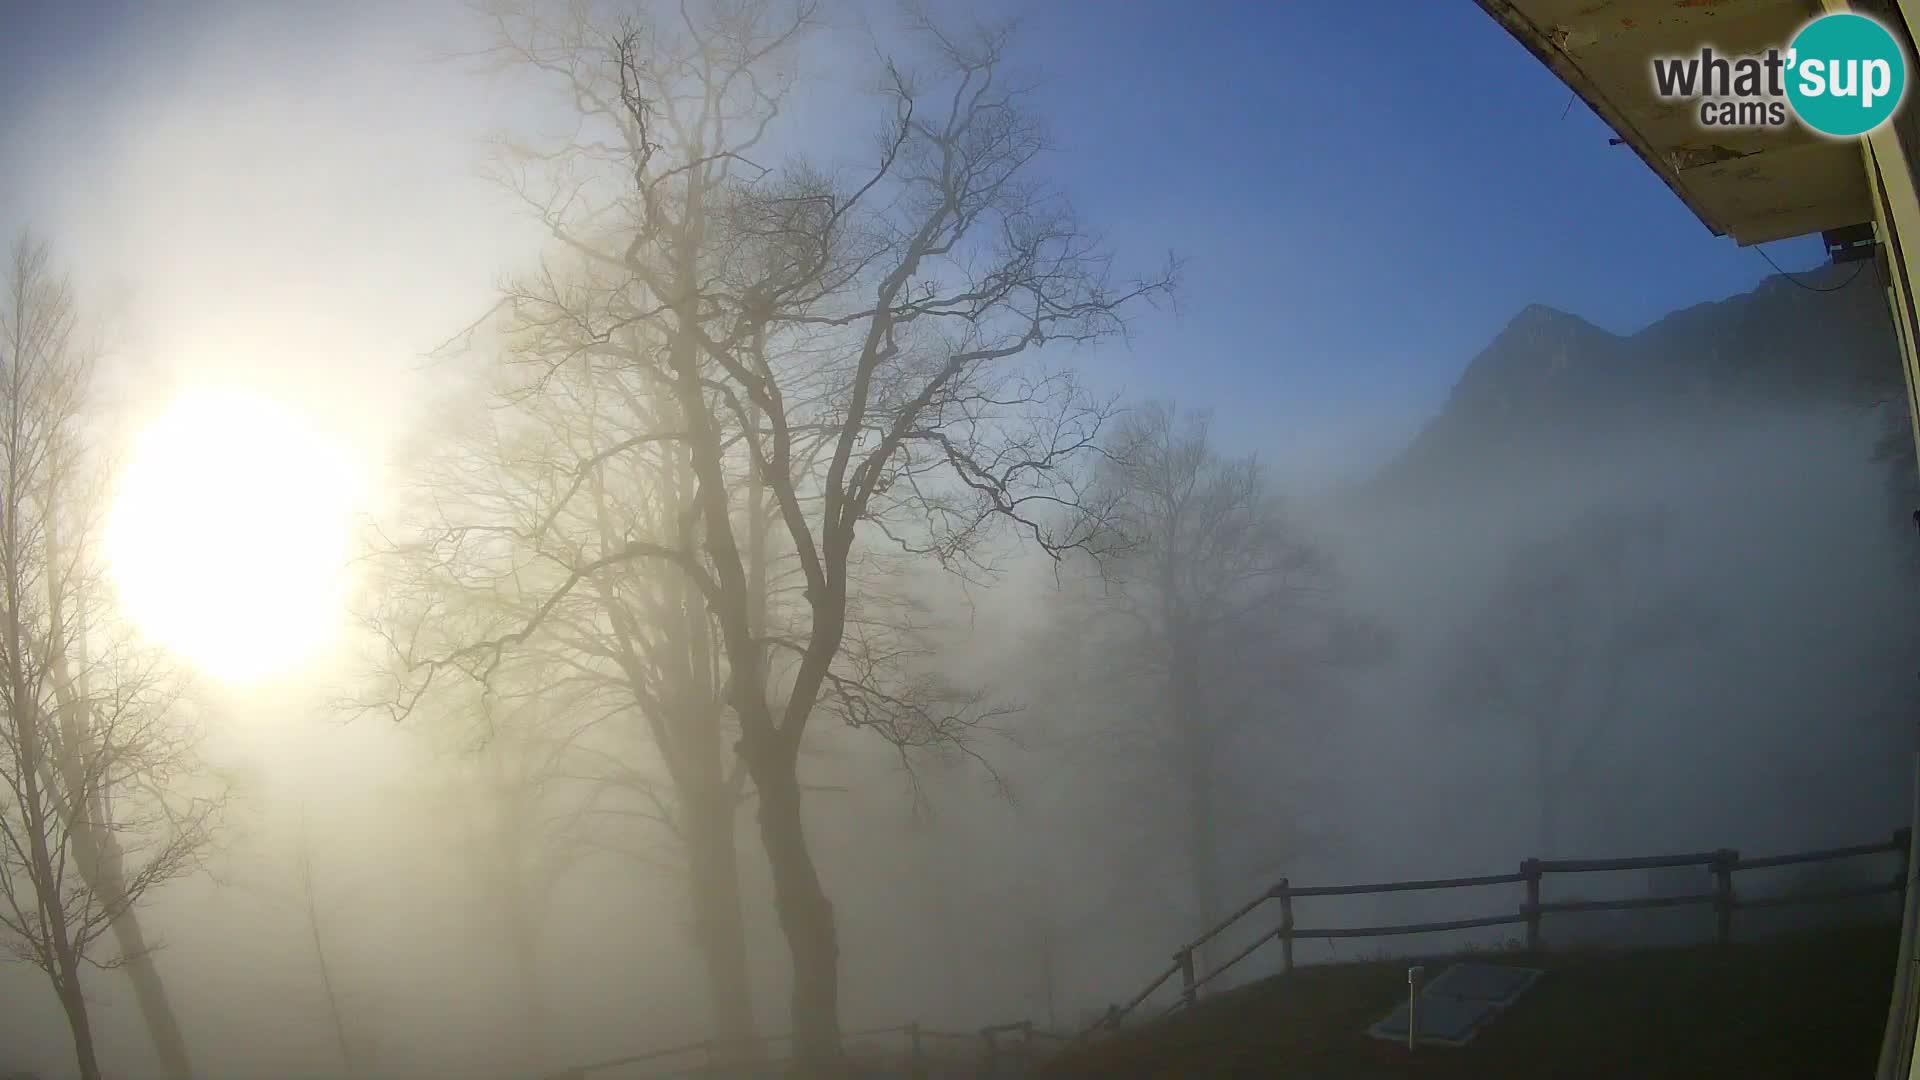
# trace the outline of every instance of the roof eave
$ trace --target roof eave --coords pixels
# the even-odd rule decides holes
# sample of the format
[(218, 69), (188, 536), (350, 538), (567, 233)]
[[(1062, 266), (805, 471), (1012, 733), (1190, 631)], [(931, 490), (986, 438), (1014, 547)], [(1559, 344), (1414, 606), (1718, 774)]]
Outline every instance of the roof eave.
[[(1587, 76), (1579, 64), (1554, 44), (1551, 36), (1536, 25), (1509, 0), (1475, 0), (1482, 9), (1553, 72), (1640, 157), (1648, 167), (1714, 236), (1733, 236), (1733, 230), (1718, 220), (1689, 193), (1672, 166), (1606, 97)], [(1735, 236), (1736, 242), (1743, 244), (1766, 242)]]

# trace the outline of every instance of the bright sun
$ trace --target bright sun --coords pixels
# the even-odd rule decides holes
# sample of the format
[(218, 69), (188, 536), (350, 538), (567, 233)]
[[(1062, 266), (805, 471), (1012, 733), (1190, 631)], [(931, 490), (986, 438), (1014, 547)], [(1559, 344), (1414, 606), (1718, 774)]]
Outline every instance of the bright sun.
[(207, 389), (183, 395), (143, 433), (123, 474), (107, 527), (106, 546), (113, 578), (126, 611), (147, 634), (218, 678), (242, 683), (287, 671), (313, 655), (337, 629), (353, 502), (351, 462), (338, 446), (267, 396), (241, 389)]

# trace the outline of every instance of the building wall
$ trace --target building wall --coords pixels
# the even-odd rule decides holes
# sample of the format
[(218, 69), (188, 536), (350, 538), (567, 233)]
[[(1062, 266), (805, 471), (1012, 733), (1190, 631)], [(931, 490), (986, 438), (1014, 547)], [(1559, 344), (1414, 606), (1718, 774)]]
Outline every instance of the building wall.
[[(1920, 196), (1914, 167), (1920, 163), (1920, 107), (1915, 106), (1917, 70), (1914, 29), (1920, 25), (1920, 0), (1821, 0), (1828, 12), (1856, 11), (1876, 17), (1904, 39), (1909, 58), (1907, 99), (1893, 121), (1861, 141), (1861, 154), (1873, 202), (1876, 232), (1885, 254), (1879, 266), (1890, 312), (1897, 330), (1904, 372), (1911, 434), (1920, 450), (1920, 318), (1914, 289), (1920, 284)], [(1878, 1072), (1880, 1080), (1920, 1079), (1920, 981), (1914, 968), (1920, 963), (1920, 891), (1909, 877), (1899, 965)], [(1920, 853), (1920, 792), (1915, 793), (1916, 853)], [(1916, 753), (1916, 776), (1920, 778), (1920, 753)], [(1908, 865), (1920, 867), (1911, 857)]]
[[(1908, 102), (1893, 121), (1861, 142), (1862, 158), (1874, 206), (1876, 232), (1886, 253), (1881, 268), (1887, 299), (1898, 333), (1906, 379), (1910, 425), (1916, 446), (1920, 448), (1920, 354), (1915, 348), (1920, 335), (1920, 302), (1915, 299), (1915, 287), (1920, 284), (1920, 190), (1916, 190), (1915, 165), (1920, 163), (1920, 109), (1913, 106), (1915, 70), (1909, 70)], [(1828, 11), (1856, 10), (1878, 18), (1898, 32), (1904, 31), (1911, 59), (1913, 55), (1913, 27), (1920, 22), (1920, 0), (1821, 0)]]

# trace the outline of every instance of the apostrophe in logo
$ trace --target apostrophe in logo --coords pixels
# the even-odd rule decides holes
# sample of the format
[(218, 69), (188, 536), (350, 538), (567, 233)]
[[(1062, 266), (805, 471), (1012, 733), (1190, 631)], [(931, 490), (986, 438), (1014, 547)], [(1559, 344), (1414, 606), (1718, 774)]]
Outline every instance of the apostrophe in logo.
[(1807, 24), (1791, 42), (1787, 55), (1787, 97), (1796, 115), (1812, 129), (1831, 136), (1857, 136), (1874, 130), (1891, 116), (1905, 94), (1906, 58), (1895, 38), (1876, 21), (1857, 14), (1828, 14)]

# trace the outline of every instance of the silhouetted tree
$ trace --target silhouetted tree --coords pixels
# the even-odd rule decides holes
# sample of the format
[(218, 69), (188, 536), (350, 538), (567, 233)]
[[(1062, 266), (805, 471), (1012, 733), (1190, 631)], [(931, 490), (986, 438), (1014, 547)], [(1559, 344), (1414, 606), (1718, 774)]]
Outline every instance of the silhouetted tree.
[[(732, 726), (721, 695), (725, 672), (703, 596), (675, 568), (607, 558), (631, 536), (678, 532), (691, 526), (688, 504), (692, 478), (674, 441), (652, 433), (671, 429), (672, 402), (636, 383), (561, 360), (533, 386), (504, 383), (493, 389), (478, 422), (452, 435), (409, 474), (409, 507), (379, 544), (380, 602), (370, 624), (388, 646), (389, 680), (375, 696), (398, 716), (410, 716), (430, 693), (441, 695), (474, 747), (497, 740), (541, 752), (546, 779), (525, 776), (528, 797), (564, 778), (571, 839), (617, 850), (631, 845), (608, 833), (643, 823), (674, 836), (689, 883), (689, 909), (707, 973), (715, 1035), (739, 1045), (752, 1036), (752, 1009), (734, 840), (744, 777), (727, 752)], [(531, 357), (542, 348), (539, 333), (509, 319), (504, 327), (516, 356)], [(464, 677), (460, 686), (438, 678), (448, 672)], [(469, 692), (475, 683), (487, 689), (480, 703)], [(560, 590), (568, 580), (585, 580), (584, 588)]]
[(1566, 799), (1597, 745), (1618, 728), (1637, 663), (1700, 638), (1712, 624), (1698, 597), (1660, 574), (1658, 557), (1665, 547), (1667, 517), (1660, 509), (1605, 507), (1588, 511), (1556, 535), (1517, 548), (1506, 561), (1481, 610), (1461, 640), (1450, 674), (1449, 699), (1511, 727), (1527, 751), (1537, 813), (1537, 844), (1540, 857), (1553, 857), (1559, 849)]
[[(185, 1045), (136, 912), (150, 890), (193, 869), (210, 836), (219, 798), (182, 794), (193, 761), (194, 727), (176, 706), (181, 684), (157, 654), (137, 646), (106, 605), (96, 540), (104, 504), (102, 471), (88, 444), (85, 409), (92, 386), (92, 354), (83, 341), (73, 289), (53, 270), (47, 246), (23, 237), (14, 247), (0, 304), (0, 785), (0, 925), (14, 954), (45, 971), (68, 1019), (83, 1080), (100, 1076), (81, 967), (126, 967), (163, 1066), (173, 1078), (191, 1074)], [(108, 951), (101, 940), (111, 932), (119, 951)]]
[(318, 885), (314, 868), (312, 839), (303, 809), (293, 852), (293, 867), (300, 915), (305, 923), (337, 1053), (345, 1076), (359, 1075), (361, 1066), (349, 1037), (341, 1002), (341, 996), (336, 987), (333, 969), (328, 958)]
[[(715, 624), (727, 663), (725, 698), (740, 729), (734, 749), (750, 781), (792, 965), (794, 1048), (805, 1072), (840, 1069), (838, 931), (804, 831), (797, 763), (808, 722), (822, 708), (900, 740), (971, 720), (972, 710), (929, 677), (878, 687), (847, 668), (862, 538), (949, 565), (978, 567), (974, 552), (996, 523), (1012, 523), (1043, 548), (1060, 552), (1090, 541), (1083, 519), (1045, 512), (1082, 501), (1069, 466), (1096, 442), (1105, 413), (1066, 376), (1015, 361), (1051, 342), (1091, 342), (1119, 332), (1125, 306), (1168, 291), (1168, 275), (1115, 285), (1100, 247), (1031, 168), (1048, 143), (1004, 63), (1010, 38), (1003, 28), (958, 35), (918, 20), (933, 63), (917, 77), (889, 63), (880, 74), (887, 111), (872, 168), (852, 179), (797, 165), (775, 171), (751, 160), (778, 122), (793, 47), (815, 21), (811, 6), (730, 2), (605, 25), (580, 12), (557, 24), (523, 11), (502, 13), (500, 58), (557, 77), (580, 114), (578, 131), (559, 146), (525, 147), (509, 180), (560, 247), (596, 270), (593, 283), (538, 281), (508, 297), (519, 321), (545, 328), (550, 345), (650, 383), (675, 402), (674, 426), (658, 433), (682, 447), (691, 473), (689, 528), (630, 537), (596, 562), (575, 567), (521, 632), (527, 634), (604, 566), (654, 561), (684, 573)], [(761, 489), (775, 508), (770, 524), (801, 577), (799, 616), (773, 640), (760, 633), (743, 495)]]
[(557, 884), (596, 849), (590, 817), (603, 808), (600, 787), (608, 781), (598, 752), (589, 752), (594, 727), (607, 716), (584, 709), (577, 687), (539, 666), (470, 695), (473, 722), (439, 733), (446, 775), (421, 793), (453, 811), (444, 826), (453, 834), (453, 851), (466, 874), (488, 941), (507, 963), (514, 1006), (510, 1034), (520, 1066), (532, 1073), (548, 1068), (550, 1008), (541, 970), (543, 944), (553, 920), (551, 902)]
[[(1220, 848), (1224, 772), (1233, 735), (1252, 727), (1280, 727), (1296, 719), (1287, 715), (1332, 667), (1374, 662), (1386, 656), (1385, 630), (1340, 608), (1330, 560), (1283, 510), (1254, 458), (1224, 459), (1211, 444), (1206, 413), (1181, 415), (1171, 403), (1151, 402), (1127, 412), (1108, 442), (1097, 494), (1115, 537), (1100, 565), (1107, 589), (1100, 609), (1117, 621), (1106, 633), (1109, 678), (1152, 704), (1136, 711), (1146, 723), (1145, 750), (1177, 793), (1185, 826), (1182, 846), (1199, 923), (1209, 928), (1226, 913)], [(1298, 725), (1295, 750), (1307, 733)]]

